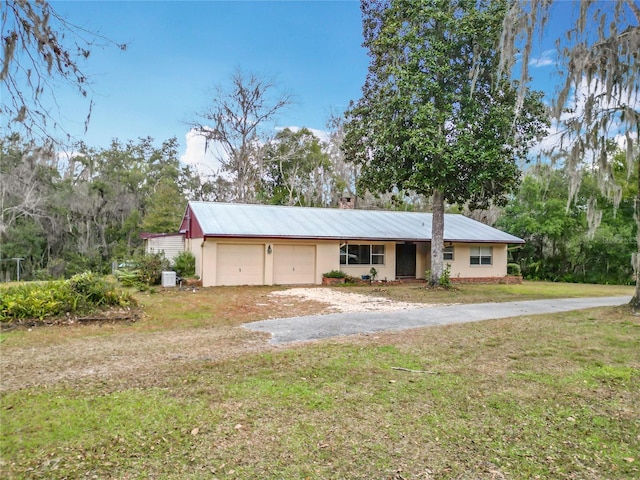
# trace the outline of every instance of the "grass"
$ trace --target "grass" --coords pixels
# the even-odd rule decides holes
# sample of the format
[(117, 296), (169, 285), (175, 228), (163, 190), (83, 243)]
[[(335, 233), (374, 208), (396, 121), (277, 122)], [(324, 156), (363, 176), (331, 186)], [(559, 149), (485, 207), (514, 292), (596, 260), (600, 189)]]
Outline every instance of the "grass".
[(358, 293), (370, 293), (375, 295), (384, 296), (394, 300), (425, 303), (468, 303), (501, 302), (550, 298), (568, 298), (594, 296), (632, 296), (635, 288), (631, 286), (622, 286), (543, 282), (532, 282), (526, 281), (521, 284), (511, 285), (504, 284), (490, 285), (458, 285), (449, 290), (441, 289), (425, 289), (423, 285), (414, 285), (408, 284), (399, 287), (372, 286), (356, 286), (344, 287), (351, 291)]
[[(70, 382), (3, 392), (0, 406), (0, 477), (5, 478), (182, 478), (437, 479), (543, 478), (626, 479), (640, 476), (640, 319), (622, 307), (471, 323), (281, 347), (215, 361), (205, 360), (177, 363), (172, 369), (159, 369), (154, 377)], [(227, 301), (218, 298), (193, 302), (202, 293), (161, 296), (172, 300), (150, 309), (148, 320), (116, 331), (163, 330), (209, 326), (218, 318), (223, 325), (235, 324), (235, 302), (252, 303), (236, 310), (246, 319), (262, 315), (253, 307), (264, 300), (235, 289), (216, 289)], [(32, 349), (47, 342), (46, 332), (57, 339), (56, 329), (44, 329), (28, 342)], [(475, 299), (484, 289), (467, 285), (458, 291), (461, 298)], [(443, 295), (403, 287), (406, 291), (388, 289), (387, 295)], [(97, 328), (64, 329), (74, 335), (97, 335)], [(552, 286), (526, 286), (528, 296), (536, 289), (551, 291)], [(16, 332), (9, 333), (1, 347), (11, 343)], [(499, 299), (514, 295), (507, 287)], [(561, 286), (563, 297), (574, 287)], [(394, 370), (394, 366), (416, 371)]]

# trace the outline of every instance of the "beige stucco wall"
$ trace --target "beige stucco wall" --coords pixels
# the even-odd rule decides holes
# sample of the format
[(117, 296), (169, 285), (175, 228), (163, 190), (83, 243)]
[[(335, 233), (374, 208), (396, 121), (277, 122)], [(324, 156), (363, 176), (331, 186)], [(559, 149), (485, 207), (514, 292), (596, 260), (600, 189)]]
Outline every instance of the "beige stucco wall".
[(202, 250), (201, 246), (204, 238), (185, 238), (185, 250), (190, 252), (194, 255), (195, 259), (195, 273), (201, 280), (203, 276), (202, 259)]
[[(451, 277), (473, 278), (486, 277), (502, 277), (506, 275), (507, 271), (507, 244), (473, 244), (457, 243), (453, 245), (454, 247), (454, 260), (445, 260), (445, 264), (451, 265)], [(470, 248), (475, 246), (492, 247), (492, 265), (470, 265)]]
[(201, 239), (190, 239), (188, 247), (196, 258), (196, 275), (200, 276), (204, 286), (216, 286), (217, 282), (216, 274), (217, 270), (217, 248), (219, 244), (258, 244), (263, 246), (265, 250), (264, 261), (264, 285), (272, 285), (274, 276), (273, 255), (268, 253), (268, 247), (275, 244), (282, 245), (314, 245), (316, 254), (316, 261), (314, 277), (315, 284), (322, 284), (322, 273), (340, 269), (339, 260), (339, 241), (331, 241), (272, 239), (223, 239), (207, 238), (205, 242)]
[[(193, 253), (196, 259), (196, 273), (202, 280), (204, 286), (216, 286), (217, 258), (217, 247), (220, 243), (245, 244), (260, 244), (265, 248), (264, 263), (264, 285), (272, 285), (274, 276), (273, 259), (274, 255), (268, 253), (268, 247), (276, 244), (315, 245), (316, 257), (314, 284), (322, 284), (322, 274), (334, 270), (342, 270), (348, 275), (359, 278), (363, 275), (368, 275), (372, 265), (353, 266), (340, 264), (340, 241), (329, 240), (325, 241), (314, 240), (258, 239), (233, 239), (195, 238), (186, 240), (185, 247)], [(451, 266), (451, 277), (501, 277), (506, 275), (507, 253), (507, 244), (472, 244), (456, 243), (454, 247), (454, 261), (444, 261)], [(378, 273), (377, 280), (395, 280), (396, 262), (394, 242), (359, 242), (354, 240), (349, 243), (362, 243), (385, 245), (385, 265), (374, 265)], [(416, 278), (425, 278), (425, 272), (430, 269), (430, 242), (418, 242), (416, 250)], [(492, 265), (470, 265), (470, 250), (471, 246), (492, 246)]]
[(316, 277), (316, 284), (322, 284), (322, 274), (335, 270), (340, 270), (340, 241), (328, 241), (326, 242), (317, 243), (316, 252), (316, 260), (317, 264)]
[(416, 253), (416, 278), (420, 279), (424, 279), (426, 271), (430, 269), (431, 261), (430, 243), (422, 242), (417, 244)]
[(206, 239), (201, 243), (202, 269), (201, 279), (204, 286), (216, 286), (217, 258), (217, 242), (211, 241), (211, 239)]

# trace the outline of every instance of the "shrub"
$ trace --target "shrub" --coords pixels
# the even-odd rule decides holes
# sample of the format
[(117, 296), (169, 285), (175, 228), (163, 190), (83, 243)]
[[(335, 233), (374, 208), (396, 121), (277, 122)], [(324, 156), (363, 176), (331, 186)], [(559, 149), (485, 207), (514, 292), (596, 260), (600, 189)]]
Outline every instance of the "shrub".
[(439, 283), (440, 286), (445, 288), (449, 288), (452, 286), (451, 277), (451, 265), (447, 263), (444, 268), (443, 271), (442, 275), (440, 276)]
[(141, 282), (139, 276), (139, 271), (130, 269), (126, 269), (119, 269), (114, 272), (114, 275), (121, 284), (126, 287), (137, 287), (141, 285)]
[(330, 278), (345, 278), (346, 276), (345, 272), (338, 270), (333, 270), (331, 271), (323, 274), (323, 277)]
[[(440, 277), (438, 282), (439, 286), (447, 289), (452, 287), (453, 285), (451, 281), (451, 264), (447, 263), (444, 267), (443, 272)], [(431, 270), (425, 270), (425, 279), (429, 280), (431, 277)]]
[(179, 254), (175, 257), (174, 262), (173, 268), (180, 277), (191, 277), (195, 276), (195, 256), (189, 251), (184, 251)]
[(136, 304), (135, 299), (127, 292), (117, 289), (115, 285), (107, 282), (104, 278), (89, 272), (76, 275), (68, 280), (62, 280), (43, 282), (31, 282), (2, 289), (0, 300), (0, 321), (5, 322), (17, 321), (27, 319), (40, 319), (58, 316), (68, 313), (82, 314), (90, 312), (100, 307), (113, 306), (131, 306)]
[(141, 284), (148, 285), (156, 285), (161, 283), (162, 271), (169, 270), (169, 262), (161, 252), (157, 254), (152, 254), (136, 256), (121, 263), (122, 267), (115, 271), (114, 274), (119, 281), (125, 286), (134, 286), (140, 288)]
[(162, 271), (169, 269), (169, 261), (165, 258), (163, 254), (153, 254), (149, 255), (140, 256), (136, 261), (139, 273), (140, 280), (147, 285), (156, 285), (161, 283)]
[(376, 267), (372, 267), (369, 272), (370, 278), (370, 279), (373, 283), (376, 279), (378, 275), (378, 271), (374, 268)]
[(515, 263), (508, 263), (507, 266), (507, 274), (509, 275), (513, 275), (517, 276), (521, 275), (521, 268), (519, 264)]

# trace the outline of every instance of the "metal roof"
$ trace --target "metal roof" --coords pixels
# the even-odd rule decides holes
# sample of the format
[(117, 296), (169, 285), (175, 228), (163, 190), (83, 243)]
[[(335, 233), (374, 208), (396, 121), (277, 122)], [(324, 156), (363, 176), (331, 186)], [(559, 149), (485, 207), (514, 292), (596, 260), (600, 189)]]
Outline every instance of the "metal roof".
[[(188, 206), (203, 231), (204, 236), (229, 237), (306, 238), (321, 239), (399, 241), (430, 241), (432, 213), (319, 208), (208, 202), (192, 202)], [(459, 214), (445, 214), (444, 231), (444, 241), (454, 242), (505, 243), (525, 243), (522, 239), (506, 233)]]

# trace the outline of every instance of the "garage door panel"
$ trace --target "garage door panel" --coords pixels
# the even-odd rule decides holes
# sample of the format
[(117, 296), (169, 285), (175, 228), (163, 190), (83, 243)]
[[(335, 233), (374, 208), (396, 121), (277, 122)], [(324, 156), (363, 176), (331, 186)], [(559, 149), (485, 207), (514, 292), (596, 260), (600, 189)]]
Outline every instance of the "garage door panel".
[(315, 283), (315, 271), (316, 255), (315, 246), (303, 245), (274, 245), (273, 254), (274, 284), (311, 284)]
[(217, 255), (217, 285), (260, 285), (264, 284), (264, 245), (256, 244), (219, 244)]

